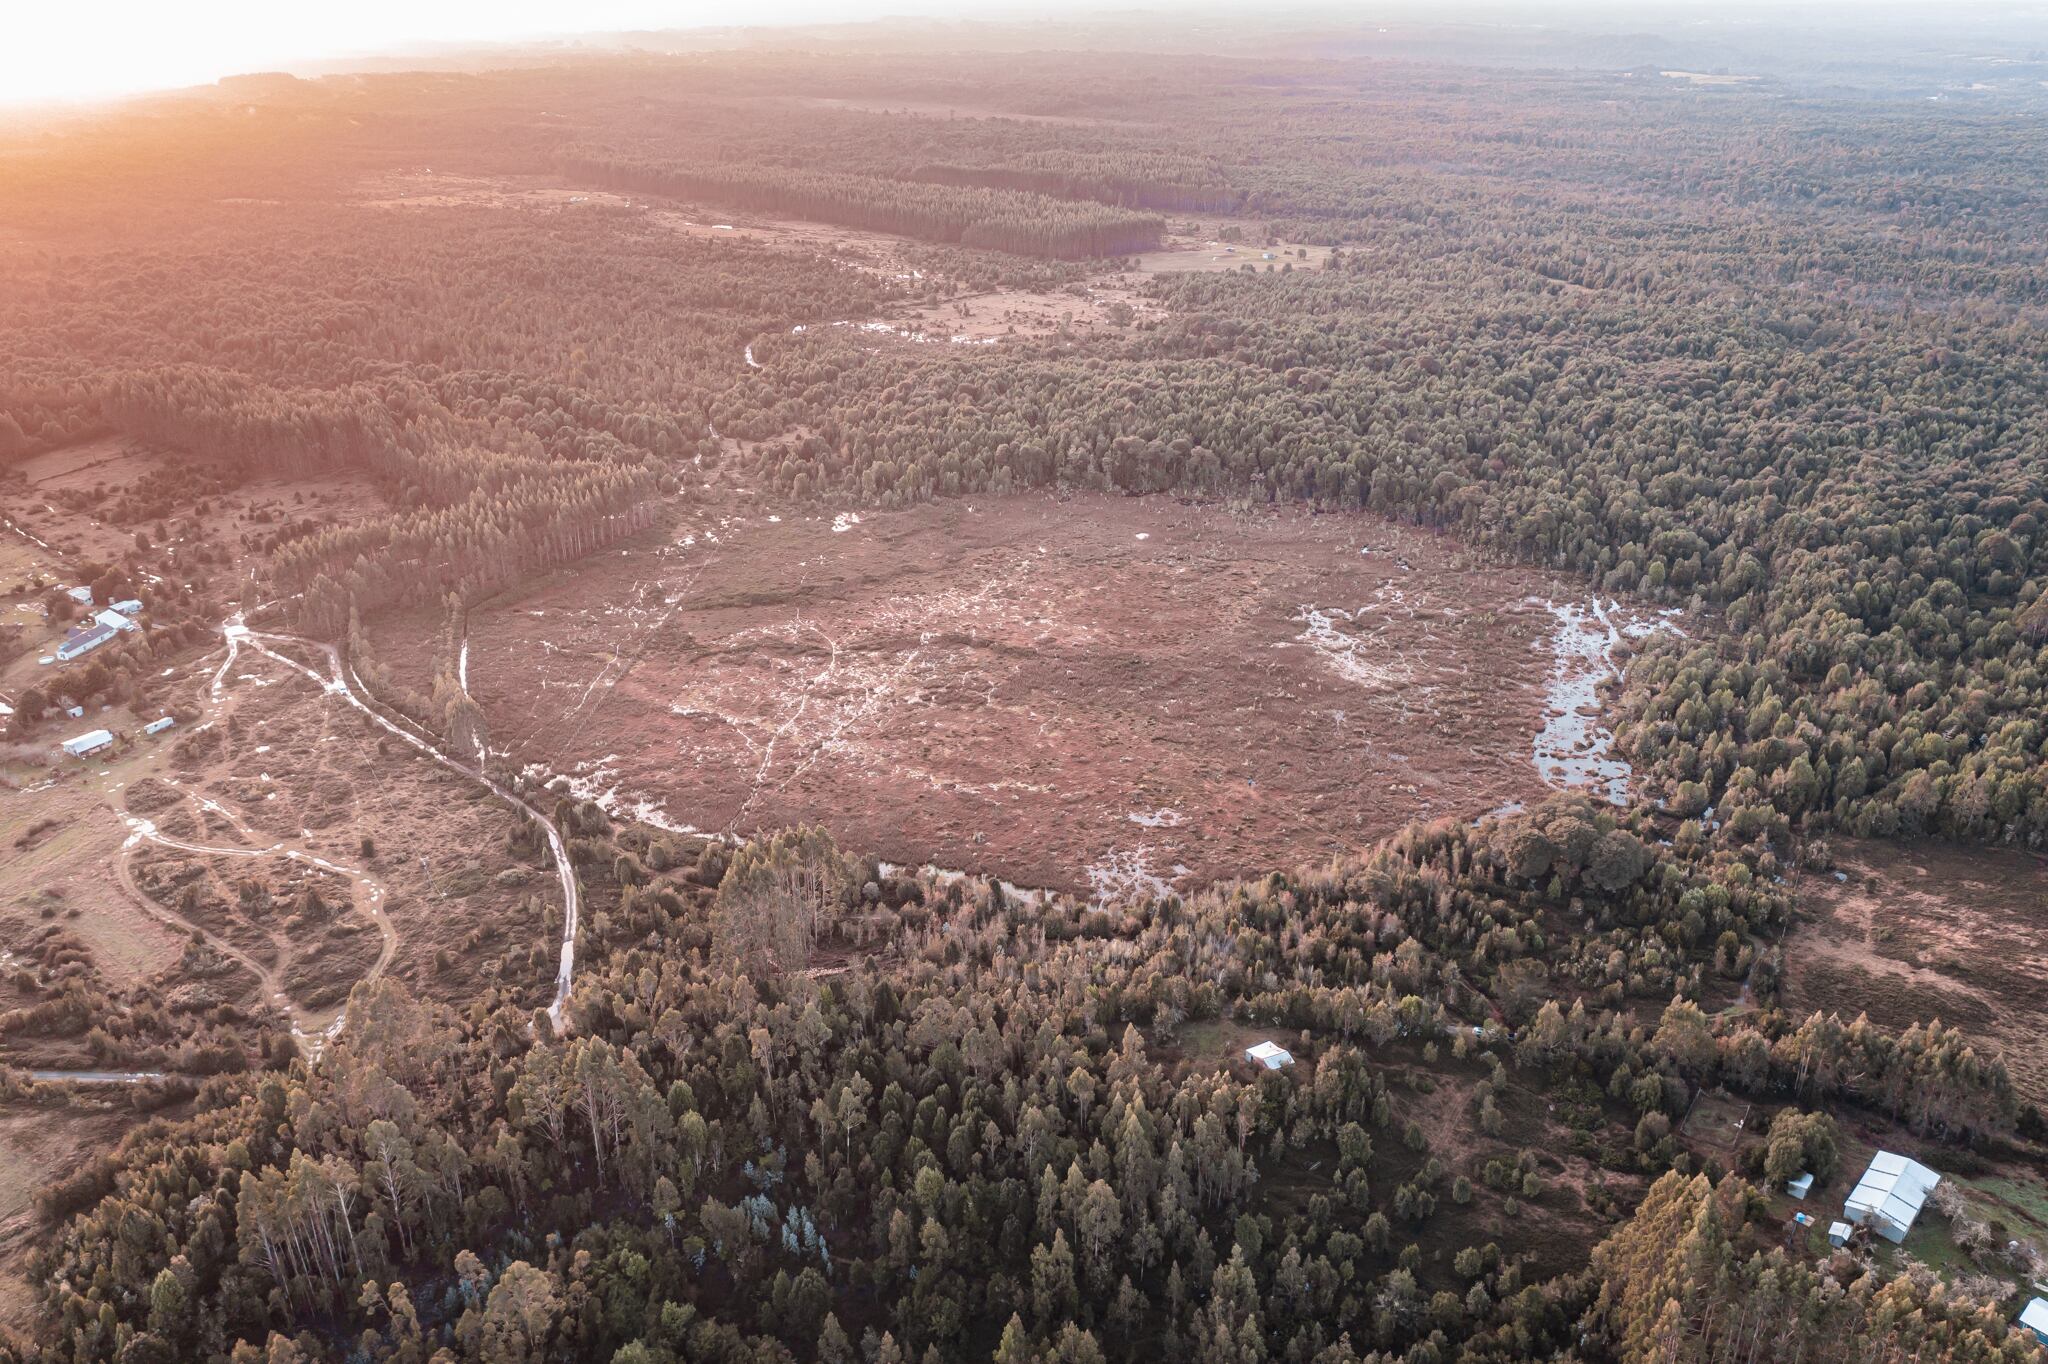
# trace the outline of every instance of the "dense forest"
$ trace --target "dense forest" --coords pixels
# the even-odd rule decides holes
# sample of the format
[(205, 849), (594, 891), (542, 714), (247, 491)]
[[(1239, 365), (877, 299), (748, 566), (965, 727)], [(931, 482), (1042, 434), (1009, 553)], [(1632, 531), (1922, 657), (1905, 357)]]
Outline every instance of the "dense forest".
[[(1247, 866), (1235, 885), (1108, 908), (887, 868), (811, 829), (734, 846), (629, 825), (563, 796), (557, 810), (587, 903), (565, 1016), (364, 986), (317, 1065), (272, 1047), (263, 1069), (180, 1080), (186, 1113), (152, 1118), (41, 1200), (40, 1328), (0, 1360), (176, 1361), (1024, 1361), (2014, 1360), (2039, 1357), (1995, 1296), (1788, 1245), (1768, 1196), (1792, 1171), (1835, 1171), (1850, 1120), (1911, 1136), (1952, 1163), (2041, 1159), (2042, 1122), (1997, 1059), (1933, 1017), (1904, 1028), (1785, 1007), (1779, 987), (1795, 866), (1824, 866), (1830, 834), (2048, 844), (2048, 265), (2048, 131), (2029, 113), (1776, 87), (1709, 89), (1637, 76), (1046, 51), (864, 54), (770, 51), (569, 60), (489, 72), (236, 83), (20, 138), (0, 163), (0, 465), (112, 433), (232, 480), (347, 472), (377, 489), (380, 512), (344, 523), (282, 519), (258, 547), (255, 587), (303, 633), (357, 647), (355, 623), (400, 606), (451, 612), (661, 526), (674, 506), (754, 493), (839, 508), (1042, 487), (1297, 504), (1397, 517), (1651, 606), (1685, 608), (1688, 632), (1644, 641), (1616, 704), (1643, 799), (1616, 809), (1566, 795), (1517, 815), (1425, 825), (1323, 869)], [(1140, 297), (1109, 326), (957, 347), (833, 326), (1006, 287), (1086, 300), (1112, 276)], [(1777, 1115), (1723, 1155), (1687, 1146), (1684, 1117), (1711, 1091)], [(95, 695), (207, 637), (191, 613), (97, 667)], [(1147, 273), (1127, 258), (1165, 243), (1245, 245), (1235, 269)], [(1278, 1038), (1298, 1063), (1275, 1073), (1234, 1063), (1239, 1038)], [(0, 1071), (0, 1096), (48, 1102), (47, 1087)], [(792, 246), (748, 215), (821, 225)], [(2017, 1238), (1979, 1262), (2040, 1269)], [(910, 238), (882, 266), (867, 232)]]
[[(1739, 1171), (1684, 1171), (1670, 1128), (1695, 1086), (1713, 1081), (1822, 1108), (1849, 1096), (1956, 1139), (2009, 1135), (2016, 1110), (2002, 1071), (1933, 1031), (1903, 1037), (1828, 1016), (1716, 1022), (1683, 996), (1689, 980), (1746, 970), (1750, 939), (1785, 911), (1742, 861), (1699, 844), (1656, 867), (1643, 840), (1609, 814), (1564, 801), (1504, 824), (1422, 830), (1354, 865), (1111, 914), (922, 888), (844, 858), (822, 834), (787, 835), (727, 856), (573, 812), (585, 881), (608, 903), (585, 942), (602, 965), (580, 989), (567, 1036), (528, 1043), (526, 1018), (424, 1005), (393, 985), (359, 989), (343, 1039), (316, 1069), (209, 1081), (202, 1118), (139, 1128), (116, 1160), (61, 1196), (85, 1211), (66, 1227), (45, 1268), (63, 1340), (46, 1359), (174, 1360), (226, 1353), (249, 1359), (324, 1357), (323, 1335), (375, 1360), (944, 1359), (1502, 1359), (1552, 1357), (1595, 1335), (1626, 1357), (1710, 1359), (1769, 1306), (1819, 1293), (1822, 1275), (1741, 1234), (1755, 1196)], [(1615, 1172), (1661, 1178), (1580, 1270), (1560, 1273), (1542, 1229), (1555, 1157), (1516, 1143), (1533, 1090), (1586, 1096), (1577, 1141)], [(1800, 1329), (1812, 1358), (1847, 1358), (1909, 1315), (1922, 1358), (2025, 1358), (1998, 1316), (1913, 1283), (1851, 1276)], [(1187, 1063), (1180, 1040), (1220, 1016), (1263, 1019), (1314, 1057), (1314, 1083)], [(1459, 1083), (1478, 1147), (1467, 1168), (1414, 1120), (1435, 1083)], [(1469, 1205), (1530, 1225), (1515, 1244), (1444, 1242)], [(1796, 1165), (1833, 1150), (1831, 1119), (1782, 1124)], [(1613, 1006), (1561, 1008), (1524, 984), (1534, 968)], [(1684, 1320), (1712, 1297), (1725, 1316), (1677, 1349)], [(1568, 909), (1584, 926), (1554, 937), (1543, 926)]]

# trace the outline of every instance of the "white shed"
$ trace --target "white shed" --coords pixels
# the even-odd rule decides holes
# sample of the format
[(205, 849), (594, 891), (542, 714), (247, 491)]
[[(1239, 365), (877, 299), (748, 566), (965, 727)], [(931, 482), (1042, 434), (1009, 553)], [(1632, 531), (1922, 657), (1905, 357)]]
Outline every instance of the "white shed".
[(1828, 1237), (1830, 1245), (1837, 1248), (1845, 1246), (1853, 1234), (1853, 1228), (1847, 1222), (1837, 1221), (1830, 1225)]
[(157, 734), (171, 727), (176, 723), (174, 717), (164, 716), (144, 724), (144, 733), (151, 735)]
[(1278, 1070), (1293, 1064), (1294, 1057), (1286, 1050), (1268, 1039), (1248, 1048), (1243, 1052), (1246, 1059), (1268, 1070)]
[(1939, 1174), (1909, 1158), (1887, 1151), (1879, 1151), (1845, 1203), (1845, 1216), (1849, 1222), (1865, 1224), (1895, 1244), (1903, 1241), (1933, 1188), (1940, 1182)]
[(97, 729), (63, 741), (62, 748), (73, 757), (83, 757), (111, 745), (114, 737), (106, 729)]
[(1803, 1172), (1798, 1177), (1787, 1182), (1785, 1187), (1787, 1195), (1795, 1199), (1803, 1199), (1807, 1197), (1816, 1178), (1811, 1172)]
[(2048, 1299), (2037, 1296), (2029, 1301), (2018, 1317), (2018, 1324), (2032, 1332), (2038, 1341), (2048, 1345)]

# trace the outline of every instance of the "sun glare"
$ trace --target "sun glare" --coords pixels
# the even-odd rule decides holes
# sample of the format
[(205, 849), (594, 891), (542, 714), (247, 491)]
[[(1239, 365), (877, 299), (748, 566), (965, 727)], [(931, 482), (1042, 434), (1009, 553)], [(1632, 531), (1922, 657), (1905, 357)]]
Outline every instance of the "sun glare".
[(578, 31), (697, 24), (716, 21), (718, 8), (701, 0), (664, 4), (641, 0), (602, 0), (574, 5), (563, 0), (504, 0), (500, 3), (374, 0), (343, 4), (278, 4), (260, 0), (205, 0), (177, 7), (150, 0), (113, 0), (102, 4), (23, 7), (8, 18), (0, 50), (0, 105), (95, 99), (208, 83), (229, 75), (436, 43), (505, 41)]

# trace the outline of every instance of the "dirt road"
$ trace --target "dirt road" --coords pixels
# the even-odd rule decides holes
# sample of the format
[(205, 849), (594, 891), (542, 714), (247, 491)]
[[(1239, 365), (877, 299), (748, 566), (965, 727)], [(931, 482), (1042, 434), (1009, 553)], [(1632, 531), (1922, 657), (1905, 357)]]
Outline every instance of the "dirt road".
[[(555, 866), (564, 904), (564, 923), (555, 995), (546, 1012), (557, 1031), (562, 1030), (567, 1001), (573, 987), (575, 938), (579, 921), (580, 895), (562, 834), (551, 817), (477, 768), (450, 755), (408, 721), (392, 719), (370, 700), (368, 690), (333, 645), (282, 634), (260, 633), (249, 629), (240, 613), (221, 624), (231, 654), (216, 677), (215, 686), (243, 644), (307, 677), (329, 695), (343, 700), (385, 731), (451, 769), (483, 785), (489, 792), (533, 818), (544, 831)], [(326, 660), (330, 674), (325, 677), (292, 658), (268, 646), (273, 643), (317, 650)]]

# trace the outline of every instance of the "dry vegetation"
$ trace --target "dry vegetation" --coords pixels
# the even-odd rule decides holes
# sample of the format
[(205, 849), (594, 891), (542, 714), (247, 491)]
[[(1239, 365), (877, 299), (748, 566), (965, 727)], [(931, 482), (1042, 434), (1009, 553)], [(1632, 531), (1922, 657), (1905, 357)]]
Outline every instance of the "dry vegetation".
[(2036, 854), (2007, 850), (1962, 849), (1924, 841), (1898, 844), (1843, 839), (1832, 844), (1832, 866), (1800, 877), (1800, 904), (1812, 921), (1789, 936), (1786, 946), (1786, 999), (1794, 1008), (1868, 1013), (1874, 1021), (1894, 1028), (1935, 1016), (1968, 1032), (1987, 1052), (2001, 1056), (2021, 1090), (2035, 1103), (2048, 1102), (2048, 865)]
[[(489, 73), (237, 81), (0, 146), (0, 704), (12, 707), (0, 769), (0, 1311), (28, 1328), (6, 1364), (850, 1360), (1714, 1361), (1743, 1356), (2024, 1360), (2006, 1299), (2048, 1218), (2043, 1186), (2040, 845), (2047, 836), (2048, 527), (2038, 122), (1719, 76), (1484, 72), (1338, 60), (1057, 52), (756, 51), (554, 59)], [(1835, 1255), (1786, 1228), (1786, 1168), (1827, 1162), (1830, 1201), (1877, 1144), (1925, 1157), (1971, 1191), (1908, 1247), (1948, 1283), (1888, 1253)], [(145, 602), (142, 626), (78, 661), (46, 664), (84, 584)], [(82, 762), (53, 745), (89, 725), (119, 738)], [(1298, 1058), (1279, 1073), (1237, 1059), (1267, 1037)]]
[[(1185, 890), (1231, 875), (1266, 848), (1297, 864), (1320, 862), (1420, 818), (1475, 815), (1543, 792), (1530, 756), (1553, 663), (1544, 598), (1570, 590), (1560, 579), (1486, 563), (1448, 541), (1372, 518), (1222, 510), (1155, 499), (1004, 497), (831, 518), (793, 507), (687, 521), (656, 544), (601, 557), (563, 582), (468, 613), (469, 687), (487, 716), (492, 744), (512, 766), (564, 774), (611, 809), (727, 834), (819, 822), (886, 859), (972, 869), (1025, 885), (1121, 896), (1166, 883)], [(375, 628), (377, 655), (416, 689), (429, 687), (438, 639), (418, 620)]]

